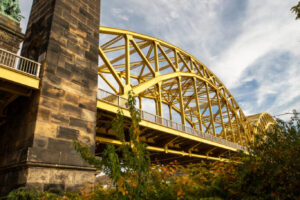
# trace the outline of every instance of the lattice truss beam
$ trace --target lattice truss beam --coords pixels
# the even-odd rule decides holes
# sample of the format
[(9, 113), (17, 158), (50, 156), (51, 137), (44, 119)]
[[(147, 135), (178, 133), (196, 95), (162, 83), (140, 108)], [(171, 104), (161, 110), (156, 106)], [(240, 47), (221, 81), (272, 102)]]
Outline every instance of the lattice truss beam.
[(255, 134), (265, 131), (271, 128), (272, 128), (272, 126), (277, 124), (273, 117), (268, 113), (264, 112), (265, 113), (254, 114), (256, 115), (247, 116), (248, 121), (252, 124), (252, 132)]
[(205, 65), (189, 54), (175, 46), (158, 39), (129, 31), (105, 27), (100, 27), (100, 41), (99, 52), (100, 60), (98, 70), (100, 87), (125, 97), (131, 89), (136, 96), (139, 103), (139, 108), (143, 109), (143, 102), (150, 101), (154, 102), (154, 109), (157, 115), (183, 124), (224, 139), (244, 145), (252, 138), (251, 129), (251, 125), (235, 100), (228, 90), (223, 84)]

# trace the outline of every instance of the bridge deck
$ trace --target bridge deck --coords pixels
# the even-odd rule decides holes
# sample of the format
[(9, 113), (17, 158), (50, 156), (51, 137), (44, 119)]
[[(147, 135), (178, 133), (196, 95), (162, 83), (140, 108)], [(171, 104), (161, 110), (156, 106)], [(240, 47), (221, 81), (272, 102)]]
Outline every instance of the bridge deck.
[[(208, 134), (203, 133), (190, 127), (168, 120), (156, 115), (140, 110), (141, 116), (141, 120), (140, 124), (142, 131), (141, 139), (148, 144), (148, 150), (151, 152), (156, 152), (153, 157), (158, 160), (165, 160), (167, 156), (170, 159), (170, 154), (183, 157), (228, 161), (226, 154), (234, 153), (240, 150), (246, 151), (245, 147), (218, 137)], [(127, 100), (121, 97), (99, 89), (97, 106), (98, 110), (97, 135), (96, 139), (100, 144), (109, 143), (117, 145), (121, 145), (121, 142), (116, 139), (110, 125), (118, 110), (122, 110), (127, 119), (125, 124), (129, 127), (130, 119), (130, 115), (127, 106)]]
[(3, 49), (0, 49), (0, 78), (4, 81), (6, 81), (14, 83), (31, 88), (35, 89), (39, 89), (39, 81), (40, 65), (41, 64), (36, 62), (23, 57), (22, 57), (10, 52)]
[(39, 89), (39, 85), (40, 81), (39, 77), (40, 67), (40, 63), (33, 61), (10, 52), (0, 48), (0, 126), (6, 122), (6, 108), (14, 101), (20, 96), (29, 96), (33, 90)]

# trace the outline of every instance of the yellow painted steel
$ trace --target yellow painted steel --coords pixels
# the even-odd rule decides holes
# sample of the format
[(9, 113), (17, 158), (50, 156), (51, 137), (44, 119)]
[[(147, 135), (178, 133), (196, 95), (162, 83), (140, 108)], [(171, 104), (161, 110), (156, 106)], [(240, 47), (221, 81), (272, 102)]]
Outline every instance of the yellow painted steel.
[(15, 83), (29, 87), (35, 89), (39, 89), (39, 78), (37, 78), (33, 76), (27, 75), (27, 74), (17, 70), (15, 70), (11, 68), (3, 66), (0, 65), (0, 79), (2, 79), (6, 81), (11, 81), (9, 82)]
[[(172, 112), (179, 112), (181, 119), (181, 123), (188, 125), (204, 133), (213, 135), (234, 143), (245, 146), (253, 139), (253, 134), (256, 134), (255, 124), (247, 118), (234, 98), (222, 82), (202, 63), (188, 53), (173, 45), (156, 38), (127, 30), (105, 27), (99, 27), (100, 39), (99, 54), (102, 59), (98, 68), (99, 77), (103, 80), (114, 94), (127, 98), (128, 91), (132, 90), (139, 99), (140, 109), (144, 98), (149, 98), (155, 101), (156, 114), (162, 117), (164, 113), (163, 104), (169, 107), (168, 112), (172, 121)], [(257, 118), (258, 126), (266, 127), (273, 123), (274, 119), (265, 113), (261, 118)], [(117, 109), (112, 105), (98, 101), (99, 108), (108, 110)], [(142, 124), (149, 124), (153, 129), (156, 125), (158, 129), (164, 129), (165, 127), (142, 121)], [(183, 133), (176, 132), (176, 136), (185, 137)], [(187, 134), (189, 139), (196, 137)], [(170, 128), (164, 131), (172, 131)]]
[[(170, 128), (162, 126), (161, 125), (150, 122), (149, 121), (141, 120), (140, 125), (141, 126), (156, 130), (161, 130), (159, 131), (163, 132), (176, 136), (183, 138), (190, 139), (190, 140), (218, 147), (224, 149), (229, 150), (234, 152), (238, 151), (236, 148), (230, 147), (226, 145), (222, 144), (209, 140), (201, 138), (197, 136), (186, 133)], [(110, 103), (99, 100), (97, 102), (97, 108), (107, 111), (111, 112), (116, 113), (121, 109), (125, 117), (130, 117), (130, 112), (126, 109), (120, 108)]]
[(272, 116), (268, 113), (264, 112), (265, 113), (261, 113), (249, 116), (247, 118), (250, 122), (252, 124), (251, 128), (255, 135), (256, 134), (262, 131), (266, 131), (267, 130), (273, 126), (276, 125), (276, 122)]
[[(163, 148), (151, 146), (147, 146), (146, 149), (150, 151), (161, 152), (165, 152), (170, 154), (174, 154), (184, 156), (198, 158), (211, 160), (225, 162), (232, 162), (231, 160), (224, 158), (217, 157), (213, 157), (206, 155), (202, 155), (190, 153), (183, 151), (179, 151), (168, 149), (167, 151)], [(104, 143), (117, 145), (119, 146), (123, 144), (121, 141), (107, 138), (100, 137), (96, 136), (96, 140), (99, 142)]]

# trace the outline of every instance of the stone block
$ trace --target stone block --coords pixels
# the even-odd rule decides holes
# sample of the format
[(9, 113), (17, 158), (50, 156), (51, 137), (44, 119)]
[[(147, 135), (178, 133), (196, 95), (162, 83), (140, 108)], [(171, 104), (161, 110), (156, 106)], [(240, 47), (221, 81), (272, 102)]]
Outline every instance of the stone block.
[(80, 103), (79, 102), (79, 107), (82, 108), (92, 111), (96, 112), (96, 95), (94, 92), (94, 94), (90, 96), (90, 98), (93, 97), (93, 99), (89, 99), (87, 98), (81, 97), (79, 101)]
[(64, 56), (65, 57), (63, 61), (65, 62), (70, 61), (72, 62), (73, 60), (73, 56), (75, 55), (72, 55), (72, 52), (67, 50), (68, 49), (61, 49), (61, 51), (60, 51), (62, 56)]
[(73, 41), (68, 40), (67, 45), (68, 50), (69, 50), (76, 54), (76, 55), (83, 56), (84, 56), (84, 50), (82, 50), (78, 44), (77, 39), (76, 42), (71, 42)]
[(70, 124), (68, 124), (72, 127), (76, 127), (80, 129), (86, 130), (87, 126), (87, 122), (81, 119), (71, 117), (70, 120)]
[(59, 101), (56, 99), (45, 97), (40, 97), (40, 101), (41, 103), (40, 105), (45, 107), (47, 108), (51, 108), (52, 112), (54, 110), (58, 110), (59, 108)]
[(61, 78), (57, 76), (53, 73), (48, 73), (47, 77), (44, 78), (46, 79), (51, 83), (56, 85), (60, 85), (60, 84), (62, 80)]
[[(79, 131), (75, 129), (63, 127), (60, 126), (59, 128), (57, 137), (59, 138), (72, 139), (77, 139), (78, 135), (79, 135)], [(73, 117), (72, 119), (71, 117), (71, 123), (72, 121)]]
[(93, 16), (88, 13), (86, 9), (84, 9), (81, 7), (80, 6), (79, 11), (82, 15), (83, 16), (87, 17), (89, 19), (93, 19)]
[(55, 75), (56, 69), (56, 65), (54, 65), (50, 63), (46, 65), (43, 65), (42, 77), (44, 78), (44, 75), (50, 73), (48, 74)]
[(48, 121), (50, 117), (50, 112), (51, 114), (50, 110), (43, 108), (40, 107), (38, 110), (38, 117), (43, 120), (46, 121)]
[(94, 142), (94, 138), (92, 138), (88, 136), (80, 135), (80, 137), (78, 139), (80, 142), (86, 145), (89, 145), (93, 143)]
[[(53, 23), (54, 23), (60, 26), (60, 30), (61, 29), (69, 30), (70, 24), (69, 26), (69, 22), (65, 20), (60, 17), (56, 16), (54, 16), (53, 19)], [(55, 29), (55, 28), (51, 31), (57, 31), (59, 31)]]
[(66, 69), (61, 67), (57, 67), (56, 75), (62, 78), (66, 79), (70, 79), (70, 78), (72, 75), (70, 71)]
[(33, 147), (39, 148), (46, 149), (48, 144), (48, 137), (40, 136), (37, 135), (34, 140)]
[(93, 134), (95, 132), (96, 128), (96, 123), (94, 122), (88, 122), (87, 125), (87, 132), (91, 134), (92, 133)]
[(70, 31), (72, 33), (76, 35), (77, 37), (86, 38), (87, 33), (76, 29), (71, 28)]
[(28, 149), (28, 156), (27, 160), (30, 162), (39, 163), (58, 164), (59, 164), (60, 161), (60, 157), (61, 151), (57, 150), (49, 149), (50, 148), (46, 149), (37, 147), (33, 147)]
[(51, 175), (52, 170), (44, 170), (44, 168), (40, 167), (30, 167), (29, 169), (28, 167), (27, 184), (33, 185), (31, 184), (37, 184), (42, 183), (49, 184), (49, 180)]
[(68, 103), (72, 103), (73, 104), (78, 105), (78, 99), (79, 99), (78, 95), (75, 95), (70, 93), (66, 93), (65, 98), (65, 99)]
[(65, 91), (66, 91), (75, 95), (82, 96), (83, 94), (82, 95), (80, 83), (75, 83), (72, 81), (63, 80), (62, 84), (64, 84), (64, 87)]
[(94, 111), (93, 111), (86, 109), (83, 108), (81, 114), (81, 118), (86, 121), (91, 122), (93, 122), (94, 124), (96, 116), (96, 112)]
[(98, 74), (93, 71), (84, 71), (83, 75), (85, 78), (85, 79), (94, 83), (98, 81), (97, 80)]
[[(62, 49), (58, 41), (53, 40), (50, 44), (49, 43), (48, 50), (49, 50), (53, 52), (57, 52), (55, 53), (61, 52)], [(47, 58), (47, 60), (50, 59), (52, 58)]]
[(46, 190), (51, 191), (51, 187), (56, 193), (66, 190), (75, 192), (82, 188), (82, 186), (88, 184), (93, 189), (95, 178), (95, 171), (91, 170), (87, 171), (75, 169), (66, 169), (39, 167), (30, 167), (27, 172), (28, 176), (28, 180), (27, 185), (34, 185), (32, 184), (42, 185), (43, 189)]
[(38, 121), (40, 122), (36, 123), (35, 134), (42, 136), (52, 137), (55, 138), (56, 136), (57, 129), (57, 125), (52, 123), (49, 123), (49, 121), (44, 122), (42, 121)]
[(70, 63), (66, 62), (65, 64), (66, 68), (72, 72), (74, 74), (72, 75), (80, 76), (83, 72), (84, 71), (83, 67), (77, 65), (77, 63), (75, 64)]
[(56, 3), (57, 6), (62, 8), (64, 11), (69, 12), (69, 13), (73, 11), (69, 5), (65, 2), (60, 0), (61, 1), (57, 1), (57, 5)]
[(65, 91), (64, 90), (60, 88), (50, 84), (46, 82), (43, 84), (42, 91), (42, 95), (47, 97), (58, 98), (63, 97), (65, 93)]
[(62, 152), (69, 153), (74, 151), (74, 149), (72, 145), (72, 141), (63, 140), (56, 138), (57, 139), (51, 138), (49, 138), (48, 141), (48, 150), (53, 151), (58, 151)]
[(62, 152), (60, 155), (60, 164), (68, 165), (73, 166), (88, 167), (92, 167), (82, 159), (78, 153), (73, 150), (74, 153), (73, 154), (69, 154)]
[(62, 13), (63, 13), (62, 17), (67, 21), (73, 23), (71, 24), (76, 24), (77, 22), (77, 20), (72, 16), (71, 16), (70, 12), (66, 11), (68, 10), (63, 10)]
[(52, 114), (51, 117), (51, 121), (52, 123), (61, 124), (65, 124), (65, 125), (69, 124), (69, 117), (66, 116), (60, 113), (56, 113), (58, 114)]
[(70, 114), (70, 115), (79, 117), (81, 114), (81, 110), (80, 108), (68, 103), (64, 103), (62, 106), (61, 110), (63, 113)]
[[(83, 58), (79, 56), (75, 56), (75, 60), (76, 66), (79, 66), (79, 69), (83, 68), (80, 66), (87, 66), (87, 62), (86, 59)], [(85, 41), (84, 41), (82, 46), (85, 50), (86, 49), (90, 46), (88, 45), (89, 43)]]

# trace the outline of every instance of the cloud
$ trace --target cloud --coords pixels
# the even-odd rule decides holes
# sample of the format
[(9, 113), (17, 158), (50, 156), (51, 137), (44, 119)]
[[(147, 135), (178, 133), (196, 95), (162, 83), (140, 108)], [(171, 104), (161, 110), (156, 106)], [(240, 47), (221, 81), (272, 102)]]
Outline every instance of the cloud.
[(232, 90), (233, 93), (239, 94), (237, 98), (238, 102), (244, 107), (244, 112), (247, 114), (253, 114), (266, 111), (270, 112), (274, 115), (290, 111), (295, 108), (299, 110), (300, 106), (299, 100), (300, 98), (299, 90), (300, 86), (299, 78), (300, 70), (300, 60), (296, 58), (296, 56), (287, 51), (280, 51), (272, 51), (260, 58), (250, 66), (247, 69), (240, 78), (240, 85)]
[(118, 8), (112, 8), (112, 15), (116, 18), (118, 18), (125, 21), (128, 21), (128, 18), (126, 14), (122, 14), (123, 12), (123, 10)]
[[(299, 68), (300, 46), (300, 21), (294, 20), (295, 16), (289, 10), (298, 1), (254, 0), (220, 0), (155, 0), (151, 1), (131, 0), (124, 1), (116, 0), (102, 0), (101, 5), (101, 25), (132, 30), (159, 38), (180, 47), (193, 55), (210, 68), (224, 83), (247, 114), (266, 111), (275, 114), (288, 111), (294, 108), (300, 110), (300, 87), (299, 83), (300, 77)], [(28, 16), (32, 0), (20, 0), (20, 4), (23, 15)], [(23, 30), (26, 24), (28, 17), (21, 22)]]
[[(280, 3), (271, 0), (262, 2), (255, 1), (251, 1), (248, 12), (248, 18), (240, 25), (243, 26), (243, 31), (232, 43), (214, 62), (215, 69), (224, 81), (228, 88), (234, 88), (243, 71), (257, 60), (268, 53), (277, 49), (290, 51), (291, 52), (300, 52), (300, 46), (296, 41), (300, 39), (298, 35), (300, 28), (296, 21), (291, 18), (288, 7), (284, 2)], [(267, 5), (263, 4), (267, 3)]]

